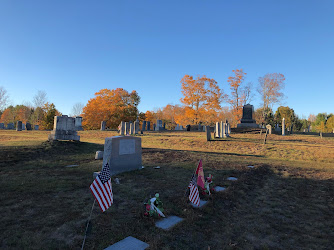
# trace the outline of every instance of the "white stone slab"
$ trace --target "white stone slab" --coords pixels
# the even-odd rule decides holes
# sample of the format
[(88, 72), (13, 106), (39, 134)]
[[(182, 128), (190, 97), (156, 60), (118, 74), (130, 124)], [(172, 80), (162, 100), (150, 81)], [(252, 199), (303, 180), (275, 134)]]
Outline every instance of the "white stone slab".
[(200, 205), (198, 206), (192, 203), (190, 203), (192, 207), (193, 206), (195, 208), (201, 208), (207, 204), (208, 202), (209, 201), (201, 200), (200, 201)]
[(228, 177), (227, 180), (234, 181), (238, 180), (238, 178), (234, 177)]
[(217, 186), (213, 189), (217, 192), (221, 192), (226, 190), (226, 188), (225, 187)]
[(104, 249), (107, 250), (140, 250), (145, 249), (149, 247), (149, 244), (146, 243), (135, 238), (131, 236), (128, 237)]
[(254, 166), (246, 166), (249, 168), (254, 168)]
[(165, 218), (160, 221), (156, 222), (155, 226), (164, 230), (169, 230), (173, 227), (180, 222), (184, 220), (184, 219), (177, 216), (170, 216), (166, 218)]

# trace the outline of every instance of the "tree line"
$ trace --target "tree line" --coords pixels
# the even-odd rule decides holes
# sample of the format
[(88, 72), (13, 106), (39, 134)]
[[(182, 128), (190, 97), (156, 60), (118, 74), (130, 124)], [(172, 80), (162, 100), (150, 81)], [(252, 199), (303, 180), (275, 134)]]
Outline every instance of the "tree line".
[[(231, 91), (229, 95), (225, 94), (223, 88), (218, 85), (217, 81), (204, 75), (194, 76), (186, 75), (180, 80), (182, 93), (181, 104), (173, 105), (169, 104), (164, 107), (144, 112), (138, 112), (138, 105), (141, 99), (136, 91), (129, 92), (122, 88), (112, 89), (103, 89), (95, 93), (95, 97), (90, 99), (86, 105), (78, 103), (73, 106), (72, 115), (81, 115), (83, 119), (83, 128), (88, 129), (96, 129), (100, 128), (101, 121), (106, 121), (106, 126), (113, 129), (117, 128), (121, 121), (147, 120), (154, 124), (158, 118), (166, 124), (166, 129), (174, 129), (177, 124), (184, 125), (191, 124), (214, 125), (215, 122), (227, 119), (233, 127), (240, 122), (242, 115), (242, 109), (245, 104), (250, 103), (254, 96), (253, 84), (245, 81), (247, 73), (242, 69), (235, 69), (227, 79), (227, 83)], [(287, 128), (299, 131), (311, 127), (311, 131), (333, 132), (333, 114), (320, 113), (316, 115), (312, 115), (307, 119), (300, 119), (290, 107), (280, 106), (275, 113), (272, 109), (274, 104), (278, 104), (284, 97), (283, 91), (285, 83), (285, 76), (280, 73), (268, 73), (258, 79), (256, 91), (261, 97), (261, 107), (255, 110), (254, 118), (258, 124), (280, 125), (284, 116)], [(61, 115), (52, 103), (46, 102), (46, 94), (40, 90), (34, 98), (34, 107), (28, 107), (23, 105), (11, 106), (2, 111), (7, 98), (4, 89), (0, 87), (0, 106), (1, 122), (14, 122), (18, 120), (27, 121), (40, 126), (45, 129), (52, 129), (54, 115)], [(222, 106), (223, 102), (230, 106)]]

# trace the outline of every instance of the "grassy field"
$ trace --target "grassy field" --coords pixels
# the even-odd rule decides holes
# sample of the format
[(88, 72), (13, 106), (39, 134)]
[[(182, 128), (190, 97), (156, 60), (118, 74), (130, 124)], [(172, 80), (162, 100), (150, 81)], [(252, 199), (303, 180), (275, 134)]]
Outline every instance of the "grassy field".
[[(143, 163), (145, 169), (117, 175), (120, 180), (120, 185), (113, 184), (114, 204), (105, 213), (101, 213), (98, 206), (94, 208), (88, 237), (86, 241), (85, 249), (102, 249), (128, 236), (133, 236), (149, 244), (151, 249), (225, 249), (334, 249), (334, 138), (320, 138), (316, 136), (300, 135), (281, 136), (269, 134), (267, 144), (263, 146), (260, 134), (232, 134), (230, 138), (206, 142), (204, 133), (175, 131), (176, 132), (149, 132), (141, 135), (143, 150)], [(1, 174), (0, 249), (80, 249), (85, 231), (85, 227), (94, 199), (88, 188), (93, 180), (92, 173), (101, 169), (102, 161), (94, 160), (95, 151), (103, 149), (104, 138), (116, 135), (116, 132), (104, 131), (80, 131), (81, 142), (47, 142), (48, 131), (12, 131), (0, 130), (0, 168)], [(203, 159), (204, 175), (213, 174), (215, 184), (226, 187), (227, 191), (204, 198), (211, 202), (202, 209), (194, 209), (188, 203), (184, 193), (199, 159)], [(176, 215), (186, 219), (170, 231), (164, 231), (155, 227), (154, 223), (160, 219), (145, 217), (143, 203), (158, 192), (164, 205), (166, 215)], [(232, 182), (225, 180), (230, 176), (238, 177), (238, 181)], [(76, 167), (66, 167), (69, 165), (80, 165)], [(253, 170), (246, 167), (253, 164)], [(153, 168), (160, 165), (160, 169)]]

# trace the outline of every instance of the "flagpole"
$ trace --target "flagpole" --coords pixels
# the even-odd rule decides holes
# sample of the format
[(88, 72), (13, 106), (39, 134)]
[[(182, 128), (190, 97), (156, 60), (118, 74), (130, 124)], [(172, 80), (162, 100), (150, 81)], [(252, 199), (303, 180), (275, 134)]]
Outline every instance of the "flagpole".
[(91, 217), (92, 213), (95, 203), (96, 199), (95, 198), (91, 209), (91, 210), (89, 218), (87, 224), (84, 238), (83, 243), (81, 249), (82, 250), (84, 249), (85, 242), (87, 235), (87, 233)]

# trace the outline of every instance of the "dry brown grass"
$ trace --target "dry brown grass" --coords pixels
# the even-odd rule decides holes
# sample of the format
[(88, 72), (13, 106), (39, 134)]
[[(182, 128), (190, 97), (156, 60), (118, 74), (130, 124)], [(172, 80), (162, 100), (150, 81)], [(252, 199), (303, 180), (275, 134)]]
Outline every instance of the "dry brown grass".
[[(142, 170), (119, 175), (120, 185), (113, 185), (115, 203), (108, 211), (102, 214), (96, 206), (93, 213), (91, 231), (87, 240), (86, 249), (102, 249), (130, 235), (149, 243), (152, 249), (208, 249), (255, 249), (331, 249), (334, 245), (334, 142), (333, 138), (319, 138), (315, 136), (297, 135), (286, 136), (270, 135), (267, 144), (263, 145), (259, 134), (232, 134), (230, 139), (205, 142), (204, 133), (192, 132), (149, 132), (141, 136), (143, 147), (143, 164), (147, 167)], [(88, 188), (92, 181), (92, 172), (101, 169), (101, 161), (93, 161), (95, 151), (103, 149), (104, 137), (115, 136), (117, 132), (103, 131), (85, 131), (79, 132), (82, 142), (46, 142), (49, 131), (0, 131), (0, 176), (1, 200), (0, 220), (1, 249), (27, 248), (32, 249), (71, 249), (80, 247), (93, 198)], [(202, 210), (190, 208), (183, 194), (199, 158), (203, 159), (205, 174), (213, 173), (215, 184), (228, 187), (227, 192), (216, 194), (210, 198), (210, 203)], [(160, 193), (167, 215), (176, 215), (186, 219), (172, 230), (166, 232), (154, 227), (156, 219), (143, 217), (143, 202), (156, 192)], [(229, 176), (237, 176), (239, 181), (231, 183), (225, 179)], [(68, 168), (65, 167), (76, 163), (80, 167)], [(256, 169), (247, 169), (246, 165), (254, 165)], [(154, 169), (158, 164), (162, 169)]]

